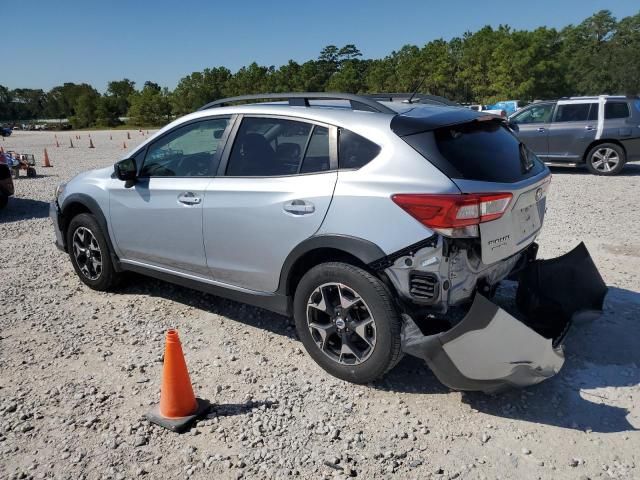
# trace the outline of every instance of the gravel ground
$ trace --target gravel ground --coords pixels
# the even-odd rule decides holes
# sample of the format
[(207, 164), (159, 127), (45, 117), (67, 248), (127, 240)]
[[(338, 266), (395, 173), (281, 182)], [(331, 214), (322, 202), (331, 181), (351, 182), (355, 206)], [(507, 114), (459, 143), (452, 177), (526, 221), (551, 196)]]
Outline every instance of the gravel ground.
[[(0, 144), (6, 149), (35, 153), (40, 164), (46, 146), (54, 168), (38, 168), (38, 178), (16, 180), (16, 195), (0, 215), (0, 429), (0, 478), (172, 478), (281, 478), (294, 475), (303, 478), (506, 478), (533, 479), (640, 478), (640, 260), (640, 165), (629, 165), (618, 178), (598, 178), (581, 171), (557, 170), (554, 174), (540, 256), (549, 257), (563, 253), (585, 240), (610, 289), (602, 319), (574, 327), (566, 343), (567, 362), (559, 375), (541, 385), (496, 396), (452, 392), (440, 384), (421, 361), (407, 357), (381, 382), (368, 386), (350, 385), (326, 375), (302, 350), (290, 321), (275, 314), (141, 277), (133, 277), (115, 294), (92, 292), (78, 280), (67, 257), (55, 249), (47, 209), (56, 185), (79, 172), (114, 163), (123, 153), (123, 140), (130, 146), (144, 139), (141, 132), (107, 131), (90, 133), (96, 149), (89, 149), (87, 132), (57, 134), (61, 145), (56, 149), (53, 132), (17, 132)], [(187, 434), (177, 435), (148, 424), (142, 416), (158, 401), (164, 331), (171, 326), (179, 329), (196, 393), (214, 402), (214, 412)], [(67, 147), (72, 136), (76, 149)]]

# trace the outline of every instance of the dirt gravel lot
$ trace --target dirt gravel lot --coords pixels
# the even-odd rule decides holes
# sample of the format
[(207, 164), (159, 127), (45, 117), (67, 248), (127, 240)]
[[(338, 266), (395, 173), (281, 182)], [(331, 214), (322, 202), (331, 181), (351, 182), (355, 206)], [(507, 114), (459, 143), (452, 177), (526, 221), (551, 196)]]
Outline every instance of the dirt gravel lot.
[[(640, 165), (628, 165), (620, 177), (596, 178), (581, 171), (555, 170), (544, 232), (539, 240), (541, 257), (557, 256), (584, 240), (610, 289), (602, 319), (573, 327), (566, 342), (566, 364), (558, 376), (538, 386), (494, 396), (453, 392), (441, 385), (421, 361), (407, 357), (384, 380), (369, 386), (350, 385), (326, 375), (302, 350), (290, 321), (276, 314), (134, 275), (115, 293), (92, 292), (78, 280), (67, 257), (55, 248), (47, 209), (56, 185), (82, 171), (111, 164), (123, 155), (122, 141), (131, 146), (143, 140), (141, 132), (105, 131), (90, 133), (96, 149), (89, 149), (87, 132), (58, 133), (61, 146), (56, 149), (53, 132), (17, 132), (0, 144), (3, 148), (35, 153), (40, 164), (46, 146), (54, 168), (38, 168), (38, 178), (16, 180), (16, 195), (0, 215), (0, 476), (6, 478), (217, 478), (344, 478), (535, 479), (640, 478)], [(151, 404), (158, 402), (164, 332), (170, 326), (179, 328), (196, 393), (214, 402), (214, 412), (188, 433), (180, 436), (149, 425), (143, 417)], [(77, 148), (67, 148), (71, 136)]]

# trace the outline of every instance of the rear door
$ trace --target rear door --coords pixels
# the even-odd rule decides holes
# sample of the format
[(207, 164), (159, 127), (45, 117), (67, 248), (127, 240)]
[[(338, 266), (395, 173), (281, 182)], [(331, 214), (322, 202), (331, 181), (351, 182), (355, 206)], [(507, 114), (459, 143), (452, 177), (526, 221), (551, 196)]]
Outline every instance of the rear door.
[(281, 268), (288, 254), (301, 242), (315, 233), (321, 225), (331, 201), (337, 178), (336, 128), (332, 126), (283, 117), (267, 116), (245, 116), (236, 124), (233, 143), (226, 149), (218, 175), (207, 188), (204, 204), (204, 242), (210, 274), (215, 280), (235, 286), (263, 292), (277, 291)]
[(568, 101), (559, 101), (554, 114), (552, 122), (549, 128), (549, 160), (560, 161), (571, 163), (577, 163), (581, 161), (587, 147), (595, 140), (598, 126), (598, 103), (592, 100), (572, 100)]
[(548, 140), (548, 132), (554, 108), (554, 103), (537, 103), (515, 113), (509, 120), (510, 124), (515, 125), (518, 138), (531, 150), (538, 156), (544, 160), (547, 157), (549, 149)]

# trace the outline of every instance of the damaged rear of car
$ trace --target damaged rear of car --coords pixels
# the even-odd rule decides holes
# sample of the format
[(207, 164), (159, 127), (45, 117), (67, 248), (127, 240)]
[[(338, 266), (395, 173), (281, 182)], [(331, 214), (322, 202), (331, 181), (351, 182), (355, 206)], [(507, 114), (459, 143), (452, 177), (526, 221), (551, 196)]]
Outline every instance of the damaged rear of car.
[[(562, 342), (574, 316), (578, 314), (594, 316), (601, 308), (607, 289), (583, 244), (567, 255), (548, 261), (536, 261), (537, 246), (534, 242), (542, 227), (551, 175), (542, 162), (517, 139), (500, 119), (479, 116), (468, 121), (444, 125), (418, 115), (403, 115), (395, 118), (391, 126), (400, 137), (453, 181), (460, 190), (460, 194), (399, 194), (392, 197), (395, 203), (434, 233), (427, 241), (397, 257), (383, 270), (401, 296), (403, 315), (402, 349), (407, 353), (424, 359), (441, 382), (454, 389), (494, 392), (509, 386), (523, 386), (535, 384), (557, 373), (564, 362)], [(516, 311), (509, 313), (489, 300), (500, 282), (508, 277), (519, 282)], [(444, 314), (453, 306), (469, 307), (466, 315), (459, 322)]]

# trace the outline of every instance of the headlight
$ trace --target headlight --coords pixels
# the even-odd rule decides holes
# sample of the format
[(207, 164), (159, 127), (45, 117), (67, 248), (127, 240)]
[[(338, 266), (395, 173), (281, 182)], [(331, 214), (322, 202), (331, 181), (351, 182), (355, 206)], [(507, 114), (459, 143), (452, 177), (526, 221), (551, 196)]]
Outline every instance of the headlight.
[(66, 183), (64, 182), (58, 185), (55, 190), (55, 194), (54, 197), (56, 201), (57, 201), (60, 195), (64, 192), (66, 185)]

